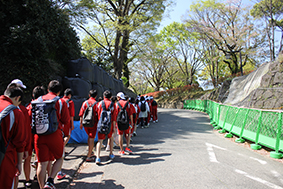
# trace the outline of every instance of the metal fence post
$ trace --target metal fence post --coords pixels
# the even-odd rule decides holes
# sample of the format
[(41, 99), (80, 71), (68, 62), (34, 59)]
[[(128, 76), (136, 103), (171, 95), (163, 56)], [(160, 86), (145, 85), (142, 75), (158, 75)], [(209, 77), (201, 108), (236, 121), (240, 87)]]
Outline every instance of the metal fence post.
[(282, 131), (281, 132), (282, 122), (282, 112), (281, 112), (277, 114), (279, 115), (277, 124), (278, 123), (276, 134), (277, 132), (276, 138), (275, 151), (270, 152), (270, 157), (274, 158), (279, 159), (283, 157), (283, 154), (281, 153), (279, 153), (280, 142), (280, 138)]
[(257, 150), (261, 149), (261, 147), (258, 143), (259, 135), (261, 128), (262, 115), (262, 111), (260, 111), (260, 115), (258, 120), (257, 129), (256, 135), (255, 144), (251, 144), (251, 148), (255, 150)]

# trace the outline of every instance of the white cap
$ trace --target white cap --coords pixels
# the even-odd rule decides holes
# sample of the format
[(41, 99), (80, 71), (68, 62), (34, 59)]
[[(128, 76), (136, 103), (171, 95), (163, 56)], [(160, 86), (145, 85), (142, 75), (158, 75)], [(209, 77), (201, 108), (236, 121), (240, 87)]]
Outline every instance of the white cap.
[(10, 83), (12, 84), (13, 83), (17, 84), (21, 87), (25, 89), (26, 89), (26, 87), (21, 80), (17, 79), (15, 79)]
[(123, 92), (119, 92), (117, 95), (117, 97), (119, 97), (124, 100), (125, 98), (124, 93)]

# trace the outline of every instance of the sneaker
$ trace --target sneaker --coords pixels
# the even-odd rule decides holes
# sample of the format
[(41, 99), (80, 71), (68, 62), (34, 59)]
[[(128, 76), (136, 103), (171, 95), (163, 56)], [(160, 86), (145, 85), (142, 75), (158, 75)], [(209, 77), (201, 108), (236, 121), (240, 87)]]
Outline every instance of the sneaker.
[(124, 155), (125, 153), (125, 152), (120, 150), (118, 153), (121, 155)]
[(145, 128), (149, 128), (149, 124), (145, 126)]
[(44, 184), (44, 189), (56, 189), (56, 188), (53, 183), (47, 181), (45, 185)]
[(152, 122), (155, 123), (155, 121)]
[(137, 134), (134, 130), (133, 135), (133, 136), (137, 136)]
[(87, 157), (86, 160), (86, 162), (93, 162), (94, 161), (94, 157)]
[(125, 149), (126, 152), (132, 153), (131, 149), (127, 147)]
[(60, 180), (66, 177), (66, 174), (62, 172), (59, 172), (57, 175), (57, 179)]
[(96, 158), (96, 159), (95, 163), (98, 164), (102, 163), (101, 162), (100, 158)]
[(115, 158), (115, 155), (114, 154), (110, 154), (109, 157), (111, 160)]
[(158, 118), (156, 121), (157, 124), (158, 120)]
[(24, 184), (26, 188), (31, 188), (32, 184), (32, 181), (30, 180), (28, 181), (24, 181)]

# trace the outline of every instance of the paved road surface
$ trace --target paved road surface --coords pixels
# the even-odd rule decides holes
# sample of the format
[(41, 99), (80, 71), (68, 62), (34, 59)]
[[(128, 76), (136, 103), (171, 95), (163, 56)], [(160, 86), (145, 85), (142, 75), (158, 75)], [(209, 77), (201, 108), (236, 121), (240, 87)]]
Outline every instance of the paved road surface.
[(158, 189), (164, 188), (168, 189), (191, 188), (215, 188), (219, 189), (234, 188), (240, 189), (247, 188), (272, 188), (283, 189), (283, 164), (253, 151), (229, 140), (214, 132), (212, 127), (209, 123), (209, 118), (206, 114), (199, 112), (187, 110), (171, 109), (159, 109), (159, 123), (155, 124), (151, 123), (150, 127), (145, 129), (138, 129), (138, 136), (133, 137), (132, 148), (134, 155), (118, 156), (118, 149), (115, 149), (114, 153), (116, 157), (112, 162), (108, 161), (108, 153), (102, 151), (102, 165), (84, 162), (87, 148), (86, 145), (70, 145), (67, 149), (70, 153), (64, 162), (63, 169), (69, 176), (65, 179), (55, 182), (58, 188), (84, 189), (97, 188), (103, 188), (108, 189), (115, 188), (144, 189)]

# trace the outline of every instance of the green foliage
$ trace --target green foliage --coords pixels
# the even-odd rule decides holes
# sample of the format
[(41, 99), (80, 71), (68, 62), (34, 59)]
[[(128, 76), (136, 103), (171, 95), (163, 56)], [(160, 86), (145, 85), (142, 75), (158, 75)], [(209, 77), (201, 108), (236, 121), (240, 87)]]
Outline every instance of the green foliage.
[(34, 86), (41, 84), (46, 86), (51, 79), (59, 78), (57, 76), (64, 76), (67, 64), (70, 59), (77, 59), (80, 55), (80, 47), (74, 29), (70, 25), (68, 15), (64, 14), (64, 12), (55, 7), (53, 3), (47, 0), (22, 0), (22, 1), (8, 0), (10, 1), (0, 0), (0, 21), (1, 25), (0, 30), (0, 40), (1, 44), (0, 49), (0, 53), (1, 57), (0, 62), (0, 70), (1, 74), (0, 83), (1, 88), (0, 91), (3, 92), (10, 81), (17, 78), (21, 79), (28, 87), (28, 97), (29, 97)]

